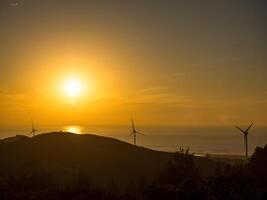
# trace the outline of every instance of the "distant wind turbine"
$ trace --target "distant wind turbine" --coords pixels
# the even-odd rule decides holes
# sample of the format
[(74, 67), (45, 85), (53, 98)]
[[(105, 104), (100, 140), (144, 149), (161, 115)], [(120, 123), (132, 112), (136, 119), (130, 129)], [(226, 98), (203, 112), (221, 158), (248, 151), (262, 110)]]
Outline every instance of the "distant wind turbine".
[(248, 156), (248, 132), (251, 127), (252, 127), (253, 123), (251, 123), (249, 127), (245, 130), (242, 129), (236, 126), (237, 129), (241, 131), (244, 135), (245, 150), (245, 156), (247, 160)]
[(35, 133), (39, 131), (36, 129), (35, 129), (34, 125), (33, 120), (31, 120), (32, 130), (30, 133), (30, 135), (33, 135), (33, 137), (37, 134)]
[(137, 137), (136, 138), (137, 134), (145, 135), (141, 133), (135, 129), (134, 123), (133, 119), (131, 119), (132, 127), (132, 132), (128, 137), (132, 136), (133, 134), (134, 138), (134, 145), (136, 145), (136, 141)]

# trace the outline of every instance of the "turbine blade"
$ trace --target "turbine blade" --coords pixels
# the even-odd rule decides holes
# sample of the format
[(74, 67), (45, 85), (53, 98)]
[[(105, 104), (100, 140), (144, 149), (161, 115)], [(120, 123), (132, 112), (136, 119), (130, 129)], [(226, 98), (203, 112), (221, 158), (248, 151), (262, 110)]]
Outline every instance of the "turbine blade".
[(146, 135), (138, 131), (136, 131), (137, 134), (144, 135), (144, 136)]
[(128, 136), (126, 137), (128, 138), (134, 134), (135, 133), (132, 133)]
[(133, 118), (131, 118), (132, 126), (133, 130), (135, 130), (135, 128)]
[(34, 124), (32, 118), (31, 120), (32, 130), (34, 130)]
[(245, 131), (240, 128), (236, 126), (236, 128), (242, 132), (243, 133), (245, 133)]
[(253, 123), (249, 124), (251, 125), (246, 129), (246, 132), (252, 127)]

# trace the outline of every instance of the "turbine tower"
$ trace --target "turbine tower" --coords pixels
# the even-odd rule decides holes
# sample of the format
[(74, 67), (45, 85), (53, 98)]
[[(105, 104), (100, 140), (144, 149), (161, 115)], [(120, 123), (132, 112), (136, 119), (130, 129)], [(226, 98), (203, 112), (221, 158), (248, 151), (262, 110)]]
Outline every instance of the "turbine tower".
[(34, 138), (36, 134), (36, 132), (39, 130), (35, 129), (34, 125), (33, 120), (31, 120), (32, 130), (30, 133), (31, 136), (32, 134)]
[(141, 133), (135, 129), (134, 123), (133, 119), (131, 119), (132, 127), (132, 132), (128, 137), (132, 136), (133, 134), (134, 138), (134, 145), (136, 145), (137, 134), (145, 135)]
[(245, 149), (245, 156), (247, 160), (248, 158), (248, 132), (251, 127), (252, 127), (253, 123), (251, 123), (249, 127), (245, 130), (242, 129), (236, 126), (237, 129), (241, 131), (244, 135), (244, 139)]

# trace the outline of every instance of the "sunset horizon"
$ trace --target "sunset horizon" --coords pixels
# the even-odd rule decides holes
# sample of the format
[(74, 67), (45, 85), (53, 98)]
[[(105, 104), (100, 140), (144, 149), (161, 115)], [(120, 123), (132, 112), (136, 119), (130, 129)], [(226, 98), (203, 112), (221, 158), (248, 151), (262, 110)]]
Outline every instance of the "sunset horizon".
[(0, 0), (0, 200), (9, 200), (187, 200), (262, 200), (267, 198), (267, 83), (267, 0), (206, 1), (182, 0)]
[[(265, 36), (266, 30), (263, 25), (265, 21), (261, 14), (263, 10), (258, 4), (238, 3), (194, 3), (196, 4), (172, 2), (168, 4), (156, 3), (138, 3), (135, 9), (131, 3), (87, 3), (82, 1), (74, 5), (67, 1), (57, 1), (53, 3), (39, 3), (30, 0), (26, 1), (2, 1), (1, 6), (1, 42), (2, 46), (0, 54), (1, 60), (0, 108), (1, 116), (0, 125), (7, 126), (26, 123), (32, 117), (41, 124), (58, 124), (62, 123), (85, 124), (111, 124), (121, 125), (126, 124), (131, 117), (135, 117), (143, 124), (154, 125), (222, 125), (247, 124), (253, 121), (258, 125), (266, 125), (267, 117), (266, 58)], [(78, 95), (66, 94), (66, 84), (73, 80), (82, 84)], [(247, 28), (253, 26), (253, 31)]]

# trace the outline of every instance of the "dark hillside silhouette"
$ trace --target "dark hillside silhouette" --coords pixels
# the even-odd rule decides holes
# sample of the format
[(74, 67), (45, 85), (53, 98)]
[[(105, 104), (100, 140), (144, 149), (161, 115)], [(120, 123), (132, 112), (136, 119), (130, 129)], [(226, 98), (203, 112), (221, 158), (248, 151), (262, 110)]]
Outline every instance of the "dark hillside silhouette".
[(49, 200), (72, 199), (76, 200), (91, 199), (131, 199), (135, 200), (180, 199), (213, 199), (217, 200), (226, 199), (264, 199), (267, 190), (266, 183), (267, 178), (266, 171), (267, 145), (263, 148), (258, 147), (247, 164), (231, 165), (213, 160), (208, 157), (196, 157), (190, 154), (189, 150), (172, 153), (159, 152), (129, 144), (115, 139), (93, 135), (78, 135), (70, 133), (54, 133), (40, 134), (32, 138), (24, 136), (18, 136), (6, 139), (0, 141), (0, 200), (44, 199)]
[(71, 181), (73, 174), (80, 173), (90, 177), (91, 181), (98, 185), (107, 186), (112, 181), (123, 183), (124, 186), (128, 188), (127, 183), (131, 182), (135, 185), (141, 178), (145, 177), (147, 181), (151, 181), (168, 162), (172, 155), (168, 153), (155, 151), (132, 145), (115, 139), (91, 135), (79, 135), (68, 133), (49, 133), (38, 135), (30, 139), (22, 136), (18, 136), (11, 140), (14, 142), (2, 142), (0, 148), (0, 155), (1, 163), (0, 168), (1, 172), (7, 175), (14, 176), (20, 175), (22, 176), (26, 175), (33, 170), (39, 170), (49, 174), (53, 177), (54, 181), (60, 184), (65, 184)]

